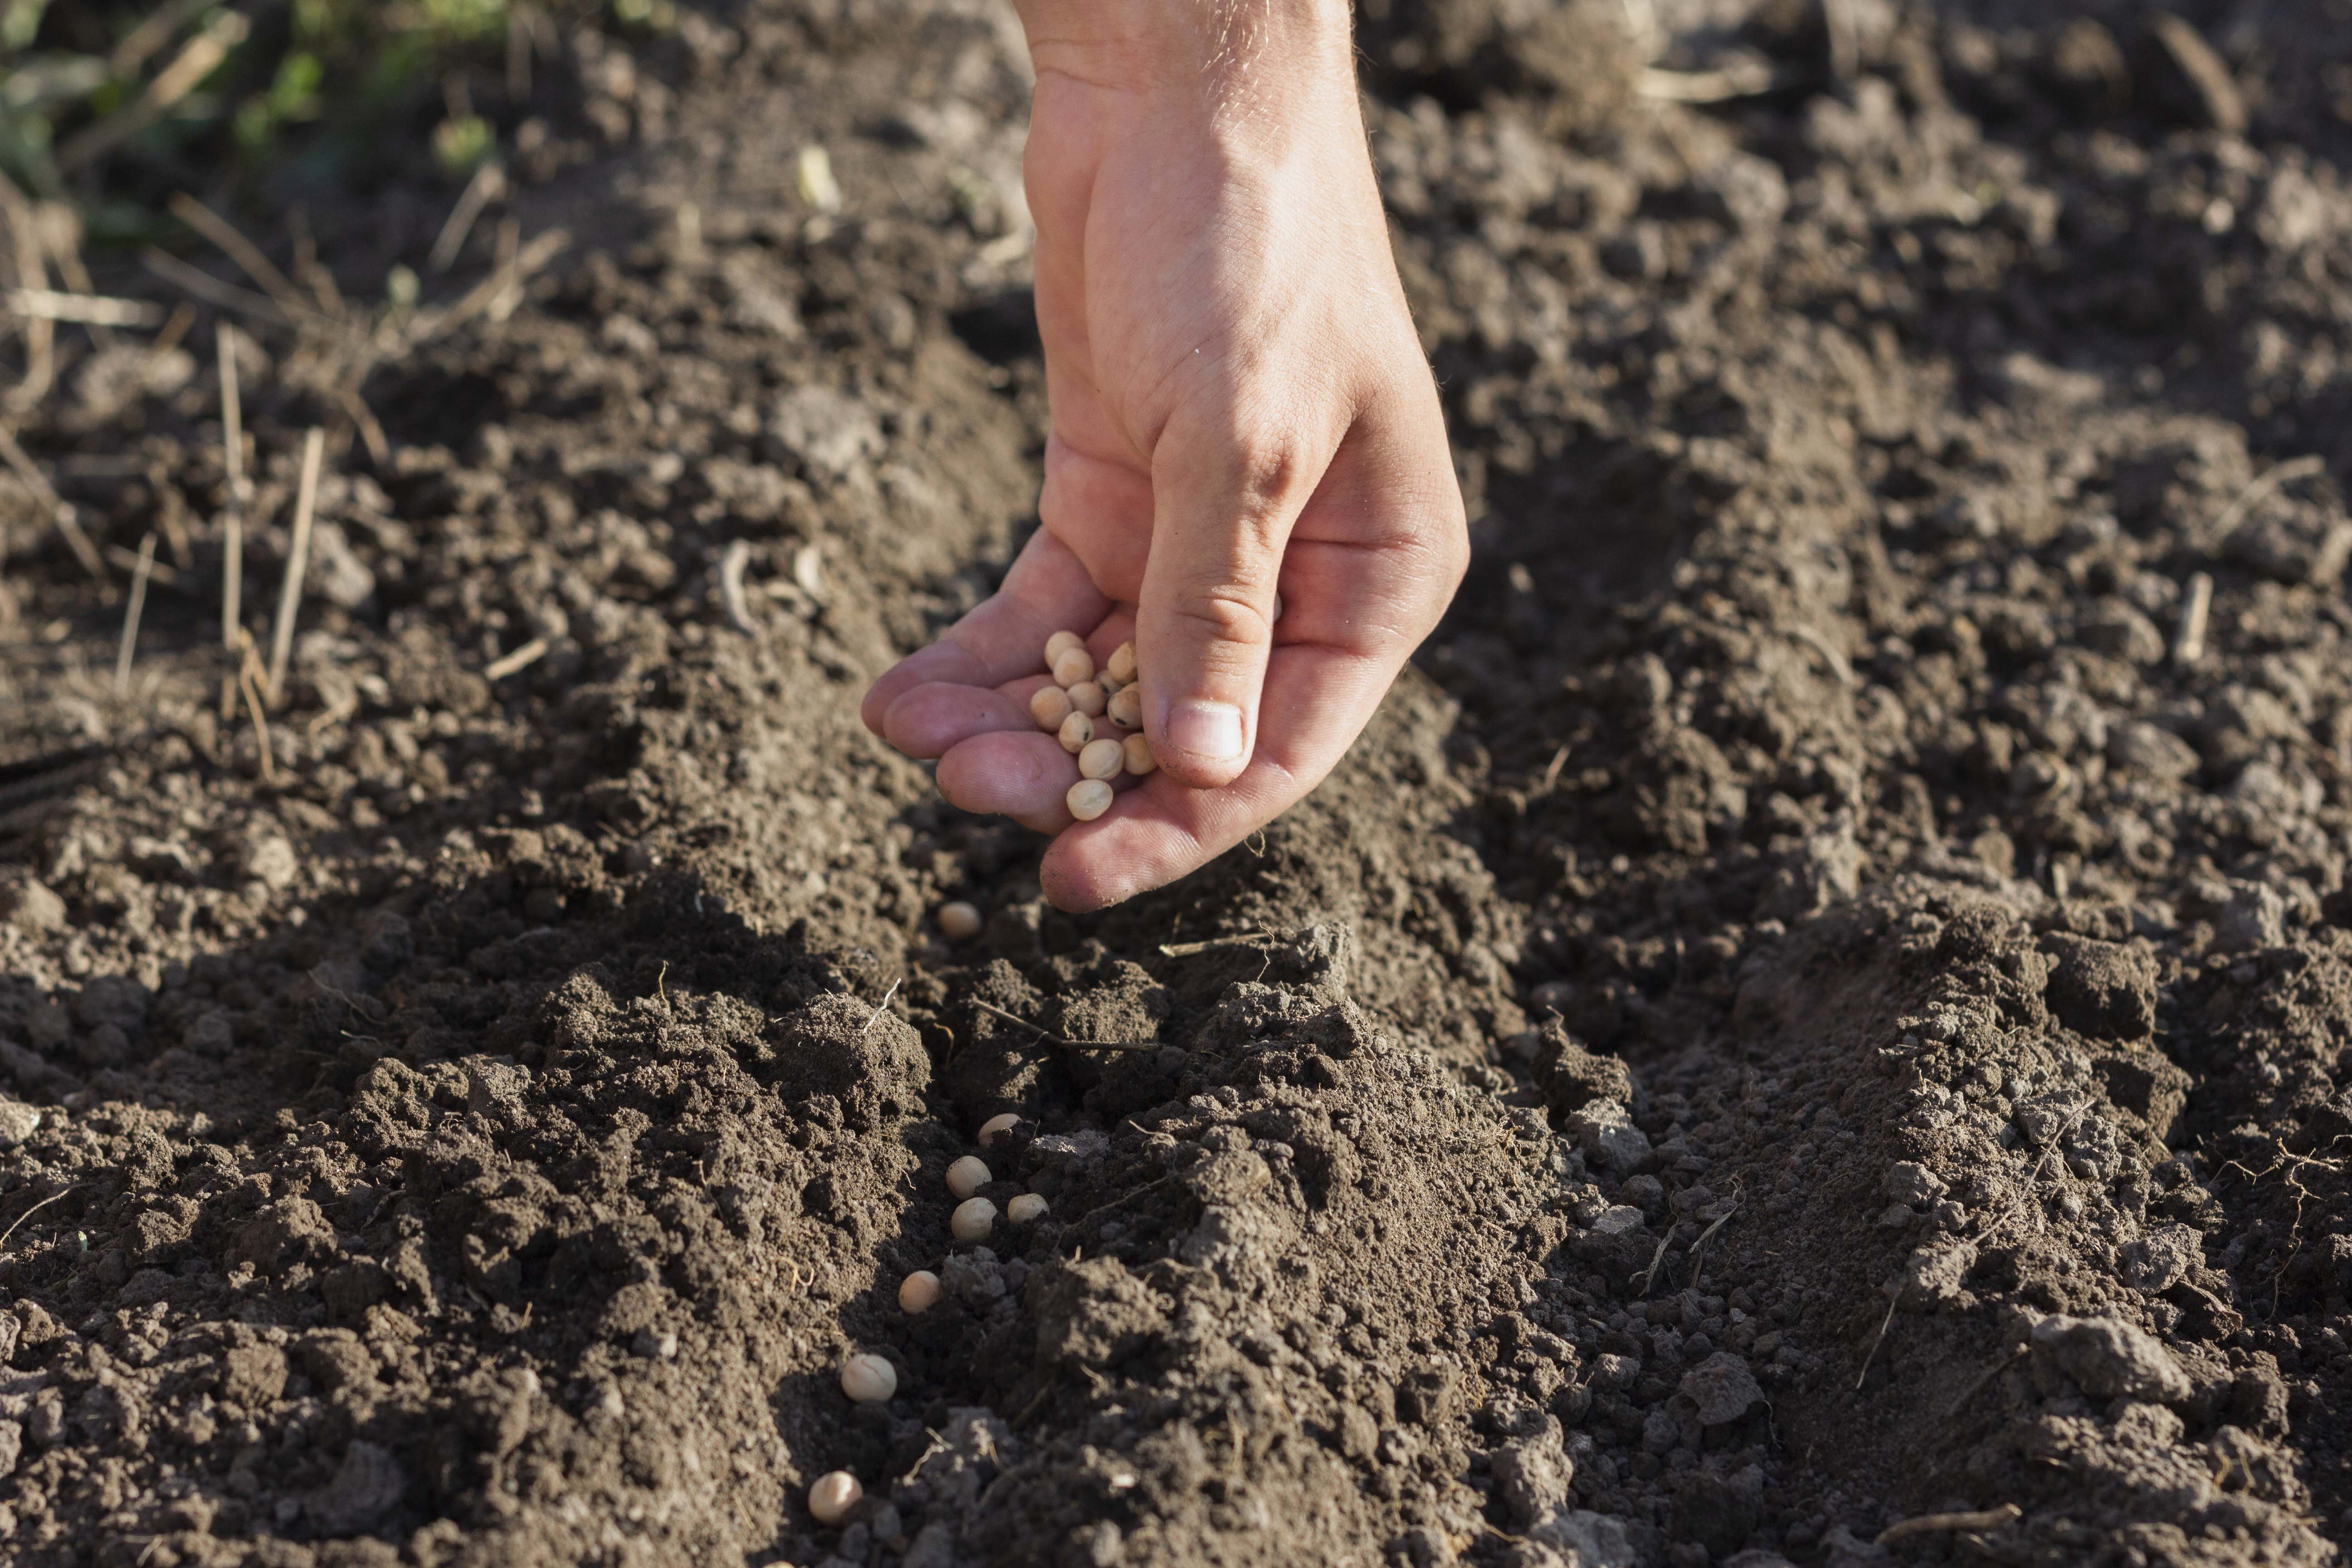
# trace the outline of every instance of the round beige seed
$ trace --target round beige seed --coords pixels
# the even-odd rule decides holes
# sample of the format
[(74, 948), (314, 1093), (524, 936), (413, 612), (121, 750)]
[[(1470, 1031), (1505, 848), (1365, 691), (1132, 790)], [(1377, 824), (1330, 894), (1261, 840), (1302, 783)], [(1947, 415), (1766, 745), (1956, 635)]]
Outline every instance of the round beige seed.
[(1065, 689), (1091, 679), (1095, 672), (1095, 661), (1083, 646), (1066, 647), (1052, 659), (1051, 668), (1055, 682)]
[(1069, 695), (1057, 686), (1046, 686), (1034, 692), (1030, 700), (1029, 709), (1034, 720), (1040, 729), (1051, 732), (1058, 730), (1073, 709)]
[(1127, 736), (1122, 742), (1127, 773), (1135, 776), (1146, 776), (1156, 770), (1157, 761), (1145, 736), (1139, 733)]
[(946, 1182), (951, 1194), (960, 1200), (971, 1197), (992, 1180), (992, 1174), (986, 1163), (975, 1156), (966, 1155), (952, 1162), (946, 1172)]
[(1112, 694), (1107, 705), (1107, 714), (1114, 723), (1129, 729), (1139, 728), (1141, 724), (1141, 701), (1139, 687), (1129, 685)]
[(1054, 633), (1047, 640), (1045, 646), (1045, 659), (1049, 668), (1063, 652), (1074, 647), (1084, 647), (1084, 639), (1080, 635), (1068, 629)]
[(1015, 1129), (1022, 1120), (1018, 1113), (1007, 1111), (991, 1118), (981, 1126), (977, 1140), (983, 1148), (991, 1147), (1000, 1136)]
[(1106, 737), (1090, 742), (1078, 754), (1078, 764), (1084, 779), (1107, 781), (1118, 777), (1124, 764), (1124, 751), (1122, 742), (1116, 739)]
[(1122, 686), (1132, 683), (1137, 679), (1138, 664), (1135, 644), (1130, 640), (1121, 644), (1109, 657), (1108, 668)]
[(845, 1394), (854, 1402), (866, 1404), (885, 1402), (895, 1394), (898, 1385), (898, 1375), (894, 1366), (887, 1358), (868, 1352), (852, 1355), (844, 1362), (840, 1374), (840, 1384)]
[(1041, 1195), (1034, 1194), (1022, 1194), (1011, 1199), (1005, 1211), (1008, 1221), (1014, 1225), (1026, 1225), (1044, 1215), (1048, 1210), (1047, 1201)]
[(1114, 692), (1129, 683), (1119, 679), (1105, 667), (1098, 670), (1094, 679), (1108, 692)]
[(1084, 713), (1071, 712), (1059, 726), (1058, 740), (1063, 749), (1074, 756), (1095, 738), (1095, 726), (1093, 719)]
[(862, 1485), (855, 1476), (845, 1471), (834, 1471), (822, 1476), (811, 1487), (808, 1496), (809, 1511), (819, 1524), (829, 1528), (842, 1523), (863, 1498)]
[(942, 1284), (938, 1275), (929, 1270), (919, 1270), (909, 1274), (899, 1287), (898, 1299), (902, 1310), (911, 1315), (919, 1314), (937, 1303), (942, 1293)]
[(996, 1206), (989, 1199), (974, 1196), (960, 1204), (950, 1215), (950, 1232), (959, 1242), (974, 1243), (985, 1240), (992, 1232), (997, 1214)]
[(1066, 795), (1066, 803), (1072, 815), (1079, 821), (1092, 821), (1106, 813), (1114, 800), (1114, 793), (1109, 784), (1099, 779), (1083, 779), (1071, 786)]
[(1080, 682), (1067, 689), (1066, 695), (1072, 709), (1091, 717), (1098, 717), (1105, 712), (1109, 699), (1104, 689), (1097, 682), (1089, 680)]
[(1285, 614), (1285, 603), (1281, 594), (1277, 591), (1274, 597), (1273, 607), (1273, 620), (1277, 623), (1282, 619)]
[(982, 918), (977, 908), (968, 901), (955, 900), (941, 905), (937, 913), (937, 923), (941, 933), (950, 941), (962, 942), (976, 936), (982, 928)]

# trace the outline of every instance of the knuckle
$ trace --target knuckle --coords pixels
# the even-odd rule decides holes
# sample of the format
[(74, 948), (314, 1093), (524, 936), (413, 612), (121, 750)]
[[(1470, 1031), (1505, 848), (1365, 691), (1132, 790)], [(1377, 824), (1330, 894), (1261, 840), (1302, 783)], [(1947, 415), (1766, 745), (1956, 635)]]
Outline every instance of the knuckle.
[(1192, 585), (1180, 589), (1168, 606), (1177, 623), (1214, 642), (1253, 645), (1267, 640), (1271, 630), (1268, 616), (1245, 589), (1234, 584)]

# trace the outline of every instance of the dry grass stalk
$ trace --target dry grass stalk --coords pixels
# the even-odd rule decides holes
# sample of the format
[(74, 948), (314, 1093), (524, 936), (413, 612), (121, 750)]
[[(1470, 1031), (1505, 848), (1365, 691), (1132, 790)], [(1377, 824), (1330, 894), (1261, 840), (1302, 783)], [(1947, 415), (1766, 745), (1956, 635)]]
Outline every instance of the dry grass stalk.
[(294, 324), (288, 313), (268, 296), (221, 280), (152, 245), (142, 251), (142, 265), (154, 276), (212, 305), (278, 325)]
[(324, 446), (324, 429), (314, 426), (307, 433), (291, 542), (272, 639), (272, 647), (265, 690), (273, 708), (282, 703), (285, 678), (290, 657), (294, 624), (299, 605), (314, 520), (318, 486)]
[[(152, 561), (148, 569), (153, 583), (163, 587), (177, 590), (184, 586), (182, 574), (172, 566), (160, 560)], [(113, 564), (128, 571), (137, 571), (140, 553), (121, 546), (110, 544), (104, 550), (105, 558)]]
[(2201, 659), (2204, 650), (2212, 592), (2212, 579), (2209, 574), (2198, 572), (2189, 579), (2177, 634), (2171, 651), (2171, 663), (2179, 668), (2193, 666)]
[(166, 315), (160, 307), (142, 301), (35, 288), (22, 288), (10, 290), (6, 301), (11, 311), (23, 317), (103, 327), (145, 327), (162, 324)]
[(138, 632), (150, 577), (154, 568), (156, 534), (151, 530), (143, 539), (134, 567), (114, 677), (113, 690), (117, 701), (128, 699)]
[[(16, 283), (20, 289), (47, 289), (47, 268), (34, 205), (5, 174), (0, 174), (0, 216), (5, 216), (10, 231)], [(10, 405), (26, 409), (46, 396), (54, 380), (55, 322), (35, 315), (26, 321), (26, 368), (25, 379), (9, 395)]]
[(493, 161), (482, 163), (465, 188), (438, 235), (428, 258), (428, 266), (434, 272), (446, 272), (455, 262), (481, 214), (490, 202), (499, 199), (507, 190), (502, 166)]
[(222, 637), (224, 647), (234, 654), (237, 647), (240, 629), (241, 583), (246, 490), (241, 420), (241, 395), (233, 328), (224, 321), (216, 324), (216, 343), (223, 422), (224, 463), (228, 494), (225, 515), (222, 595)]
[(291, 315), (312, 313), (312, 308), (291, 280), (229, 222), (203, 203), (184, 193), (174, 193), (168, 205), (173, 214), (227, 254), (280, 308)]
[(485, 667), (482, 673), (485, 679), (495, 682), (517, 673), (545, 656), (551, 647), (546, 639), (535, 637)]
[(0, 458), (52, 515), (54, 521), (85, 570), (103, 584), (111, 581), (100, 552), (77, 519), (72, 507), (61, 498), (5, 426), (0, 426)]
[(240, 12), (226, 9), (216, 15), (148, 85), (138, 100), (70, 137), (56, 152), (58, 168), (68, 174), (83, 169), (157, 121), (215, 70), (250, 30), (250, 21)]
[(272, 742), (261, 692), (258, 657), (253, 646), (250, 634), (242, 634), (243, 658), (237, 675), (238, 687), (243, 695), (257, 737), (259, 772), (264, 784), (275, 784), (275, 766)]

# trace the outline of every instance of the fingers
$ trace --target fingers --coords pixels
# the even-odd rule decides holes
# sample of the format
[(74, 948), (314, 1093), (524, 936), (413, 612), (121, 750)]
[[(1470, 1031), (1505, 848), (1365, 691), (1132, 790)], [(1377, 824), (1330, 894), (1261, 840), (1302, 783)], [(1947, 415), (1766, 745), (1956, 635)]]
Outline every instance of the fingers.
[(886, 719), (894, 702), (915, 688), (931, 682), (992, 688), (1041, 669), (1043, 645), (1055, 630), (1095, 626), (1110, 608), (1110, 600), (1097, 587), (1075, 552), (1046, 531), (1039, 530), (1018, 555), (998, 592), (955, 624), (939, 641), (903, 660), (874, 683), (861, 703), (861, 719), (871, 732), (886, 735)]
[(1006, 816), (1034, 830), (1056, 834), (1074, 823), (1064, 796), (1079, 777), (1076, 763), (1055, 739), (1030, 727), (1024, 732), (1003, 731), (978, 735), (953, 747), (940, 758), (935, 779), (942, 796), (964, 811)]
[(1146, 729), (1162, 769), (1172, 782), (1200, 788), (1221, 788), (1242, 775), (1252, 752), (1271, 635), (1276, 581), (1291, 525), (1320, 477), (1325, 454), (1257, 446), (1228, 431), (1171, 426), (1153, 454), (1154, 524), (1139, 606), (1138, 637)]
[(884, 716), (882, 736), (904, 755), (916, 758), (938, 758), (965, 740), (988, 732), (1036, 730), (1028, 704), (1032, 694), (1051, 682), (1047, 676), (1027, 677), (995, 689), (939, 681), (923, 683), (894, 700)]

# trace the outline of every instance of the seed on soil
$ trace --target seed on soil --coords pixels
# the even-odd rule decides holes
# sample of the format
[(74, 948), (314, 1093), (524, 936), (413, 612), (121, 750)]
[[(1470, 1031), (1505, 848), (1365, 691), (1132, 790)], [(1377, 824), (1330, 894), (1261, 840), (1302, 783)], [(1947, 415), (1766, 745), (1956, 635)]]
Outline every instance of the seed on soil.
[(1045, 646), (1045, 659), (1049, 669), (1063, 652), (1075, 647), (1083, 647), (1085, 639), (1076, 633), (1067, 630), (1055, 632), (1047, 640)]
[(971, 1197), (992, 1180), (992, 1174), (986, 1163), (975, 1156), (965, 1155), (951, 1163), (946, 1173), (946, 1183), (951, 1194), (960, 1200)]
[(1092, 679), (1096, 668), (1094, 659), (1082, 645), (1066, 648), (1053, 658), (1050, 666), (1055, 684), (1067, 688)]
[(996, 1206), (989, 1199), (975, 1196), (967, 1199), (957, 1206), (950, 1217), (950, 1232), (956, 1240), (969, 1243), (985, 1240), (992, 1232), (997, 1214)]
[(1007, 1111), (991, 1118), (982, 1124), (978, 1132), (978, 1141), (983, 1148), (991, 1147), (1000, 1136), (1015, 1129), (1022, 1119), (1018, 1113)]
[(1095, 727), (1093, 720), (1086, 714), (1072, 711), (1064, 721), (1058, 729), (1058, 740), (1064, 750), (1076, 756), (1094, 738)]
[(1109, 672), (1122, 687), (1130, 684), (1137, 679), (1138, 666), (1136, 648), (1133, 640), (1122, 643), (1109, 657), (1108, 666)]
[(1128, 729), (1139, 728), (1141, 723), (1141, 702), (1139, 686), (1124, 686), (1109, 697), (1106, 711), (1113, 722)]
[(938, 1275), (929, 1270), (917, 1270), (906, 1277), (898, 1289), (898, 1298), (901, 1310), (910, 1315), (919, 1314), (937, 1303), (942, 1292), (941, 1282)]
[(819, 1524), (829, 1528), (842, 1523), (863, 1498), (862, 1484), (848, 1471), (834, 1471), (822, 1476), (811, 1487), (808, 1496), (809, 1511)]
[(1157, 769), (1156, 757), (1144, 735), (1137, 733), (1126, 737), (1122, 742), (1127, 773), (1135, 776), (1148, 775)]
[(966, 941), (979, 934), (983, 926), (980, 911), (969, 901), (954, 900), (944, 904), (938, 910), (937, 921), (941, 933), (951, 941)]
[(1090, 717), (1100, 717), (1108, 707), (1108, 698), (1103, 688), (1096, 681), (1088, 680), (1073, 685), (1067, 689), (1066, 696), (1073, 709)]
[(1089, 780), (1109, 780), (1118, 776), (1124, 765), (1124, 746), (1120, 740), (1106, 737), (1091, 741), (1078, 754), (1078, 763), (1083, 777)]
[(1031, 698), (1029, 707), (1033, 719), (1041, 730), (1056, 731), (1073, 710), (1069, 695), (1058, 687), (1047, 686), (1038, 689)]
[(898, 1388), (898, 1375), (892, 1363), (879, 1355), (867, 1352), (852, 1355), (844, 1362), (840, 1374), (842, 1390), (852, 1401), (863, 1404), (884, 1402), (892, 1397)]
[(1014, 1225), (1026, 1225), (1041, 1217), (1047, 1212), (1048, 1205), (1045, 1196), (1032, 1193), (1024, 1193), (1013, 1197), (1009, 1202), (1005, 1211), (1008, 1221)]
[(1114, 793), (1108, 783), (1087, 777), (1072, 785), (1066, 795), (1066, 803), (1073, 816), (1081, 821), (1092, 821), (1106, 813), (1114, 800)]

